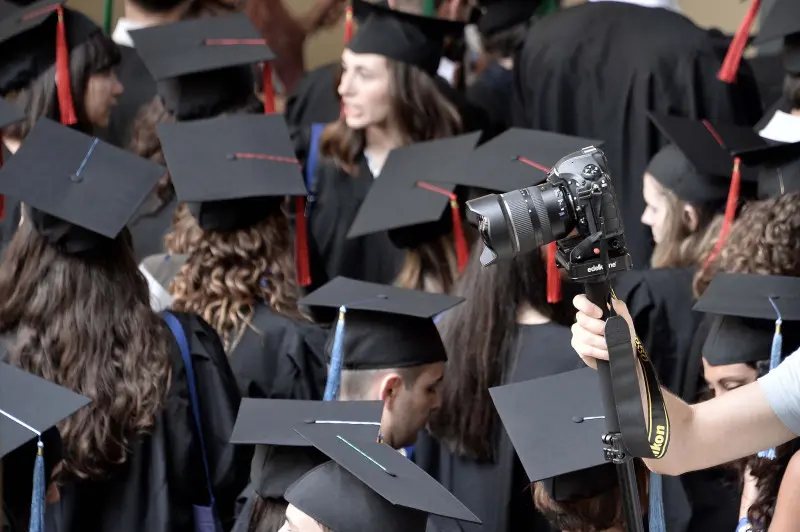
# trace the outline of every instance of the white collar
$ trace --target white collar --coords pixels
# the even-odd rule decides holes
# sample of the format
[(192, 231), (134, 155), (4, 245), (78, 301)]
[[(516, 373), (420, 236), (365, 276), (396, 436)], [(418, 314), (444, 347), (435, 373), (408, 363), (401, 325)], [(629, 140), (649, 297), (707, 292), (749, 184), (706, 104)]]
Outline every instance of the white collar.
[(768, 123), (758, 134), (763, 138), (778, 142), (789, 143), (800, 142), (800, 116), (798, 116), (777, 110)]
[(124, 17), (119, 18), (112, 35), (112, 40), (117, 44), (121, 46), (134, 47), (134, 43), (129, 34), (129, 32), (151, 26), (146, 23), (132, 21)]
[(660, 8), (668, 9), (677, 13), (682, 13), (677, 0), (588, 0), (592, 2), (615, 1), (639, 5), (643, 7)]

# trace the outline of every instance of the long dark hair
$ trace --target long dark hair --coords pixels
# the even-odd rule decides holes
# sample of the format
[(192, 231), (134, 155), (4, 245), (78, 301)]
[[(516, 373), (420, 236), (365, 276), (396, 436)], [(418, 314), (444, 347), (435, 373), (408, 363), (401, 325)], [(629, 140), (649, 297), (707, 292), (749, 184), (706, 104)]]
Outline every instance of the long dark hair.
[[(453, 136), (461, 131), (462, 126), (461, 119), (456, 109), (443, 95), (430, 75), (413, 65), (387, 59), (390, 75), (391, 116), (398, 126), (407, 144)], [(365, 147), (365, 134), (363, 130), (354, 130), (348, 127), (344, 117), (340, 117), (337, 121), (327, 126), (321, 135), (320, 152), (323, 156), (333, 158), (339, 166), (354, 175), (356, 167), (356, 160)], [(337, 79), (337, 86), (341, 77), (341, 71)]]
[[(108, 71), (120, 62), (120, 50), (113, 41), (98, 30), (84, 42), (73, 49), (69, 56), (71, 87), (76, 115), (79, 122), (72, 127), (89, 135), (95, 127), (90, 123), (85, 107), (85, 97), (89, 79), (93, 75)], [(6, 128), (4, 132), (7, 136), (20, 140), (24, 139), (39, 119), (46, 118), (58, 121), (60, 113), (56, 86), (56, 70), (55, 63), (28, 86), (3, 97), (13, 102), (25, 112), (26, 120)]]
[(483, 269), (479, 261), (480, 249), (472, 251), (470, 262), (458, 282), (454, 294), (466, 297), (466, 302), (447, 312), (438, 325), (449, 356), (448, 369), (443, 382), (441, 409), (430, 419), (431, 434), (453, 452), (471, 459), (482, 460), (493, 460), (495, 443), (494, 439), (497, 416), (489, 394), (489, 388), (502, 384), (510, 367), (515, 363), (513, 357), (518, 334), (517, 311), (521, 305), (528, 305), (554, 321), (565, 324), (571, 323), (573, 314), (567, 303), (547, 304), (545, 264), (538, 253), (528, 253)]
[(67, 254), (49, 243), (25, 219), (6, 250), (0, 268), (0, 334), (16, 334), (16, 340), (8, 355), (10, 363), (89, 398), (94, 402), (63, 421), (58, 427), (63, 440), (64, 473), (84, 479), (100, 479), (106, 477), (111, 466), (125, 463), (132, 438), (151, 429), (165, 399), (171, 373), (169, 356), (170, 336), (159, 317), (151, 310), (147, 282), (137, 268), (128, 231), (104, 245), (78, 255)]

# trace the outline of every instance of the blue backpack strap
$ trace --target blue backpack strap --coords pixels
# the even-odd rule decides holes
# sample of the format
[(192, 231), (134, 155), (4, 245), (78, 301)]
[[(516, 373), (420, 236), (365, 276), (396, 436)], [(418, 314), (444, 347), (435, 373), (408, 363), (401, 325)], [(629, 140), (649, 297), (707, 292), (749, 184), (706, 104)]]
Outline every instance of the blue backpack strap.
[(210, 469), (208, 463), (201, 424), (198, 397), (193, 366), (188, 341), (181, 323), (175, 315), (169, 312), (163, 312), (163, 319), (169, 327), (179, 346), (186, 370), (188, 384), (191, 403), (195, 425), (199, 439), (208, 492), (209, 496), (210, 506), (215, 508), (215, 501), (211, 483)]
[(311, 124), (311, 132), (307, 159), (305, 169), (305, 181), (306, 187), (309, 192), (310, 200), (313, 200), (316, 191), (315, 174), (315, 170), (319, 153), (319, 148), (320, 138), (326, 124), (318, 123)]

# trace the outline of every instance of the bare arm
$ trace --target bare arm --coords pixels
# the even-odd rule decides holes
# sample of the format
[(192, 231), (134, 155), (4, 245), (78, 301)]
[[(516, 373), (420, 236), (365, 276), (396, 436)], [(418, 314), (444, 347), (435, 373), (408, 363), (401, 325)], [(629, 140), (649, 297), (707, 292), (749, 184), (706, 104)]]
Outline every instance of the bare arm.
[(797, 523), (800, 523), (800, 454), (795, 454), (791, 459), (788, 465), (780, 485), (775, 512), (769, 528), (769, 532), (791, 532), (797, 530)]
[[(666, 391), (662, 390), (670, 421), (670, 441), (667, 453), (661, 460), (645, 460), (648, 467), (655, 472), (672, 475), (710, 467), (759, 452), (764, 449), (789, 441), (795, 436), (781, 421), (771, 407), (763, 388), (762, 382), (756, 382), (709, 401), (691, 406)], [(589, 366), (596, 367), (595, 359), (608, 359), (604, 336), (604, 323), (600, 309), (588, 301), (585, 296), (578, 296), (574, 303), (578, 310), (577, 321), (573, 328), (573, 347)], [(636, 336), (630, 316), (623, 302), (615, 302), (615, 311), (629, 322), (632, 336)], [(640, 388), (644, 389), (643, 379), (640, 374)]]

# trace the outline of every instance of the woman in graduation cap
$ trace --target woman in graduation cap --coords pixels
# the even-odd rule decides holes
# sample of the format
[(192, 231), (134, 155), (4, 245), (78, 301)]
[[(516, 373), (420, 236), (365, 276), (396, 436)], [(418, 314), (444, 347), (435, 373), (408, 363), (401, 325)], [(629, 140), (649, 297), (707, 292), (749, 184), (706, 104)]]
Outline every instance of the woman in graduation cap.
[[(226, 114), (259, 114), (266, 109), (274, 113), (274, 100), (269, 93), (272, 86), (269, 67), (265, 66), (265, 103), (260, 102), (255, 92), (254, 64), (271, 60), (275, 57), (245, 14), (235, 14), (158, 26), (130, 32), (137, 51), (157, 83), (157, 94), (151, 103), (141, 109), (134, 125), (131, 150), (141, 156), (163, 164), (164, 160), (156, 129), (159, 124), (203, 119)], [(171, 225), (177, 205), (174, 188), (166, 175), (130, 223), (137, 261), (164, 251), (164, 237)]]
[[(23, 219), (0, 264), (0, 331), (11, 338), (8, 362), (91, 399), (93, 403), (59, 425), (63, 446), (63, 461), (57, 475), (61, 499), (46, 511), (47, 529), (67, 532), (106, 531), (188, 532), (195, 529), (195, 508), (215, 500), (216, 512), (226, 527), (232, 525), (234, 500), (246, 484), (251, 454), (247, 448), (236, 448), (218, 435), (230, 434), (241, 397), (216, 332), (200, 318), (187, 314), (159, 317), (151, 309), (146, 281), (137, 268), (125, 223), (163, 174), (164, 168), (46, 119), (36, 124), (18, 151), (0, 171), (0, 193), (18, 193), (23, 204)], [(200, 400), (190, 398), (194, 389)]]
[(288, 212), (291, 197), (305, 198), (306, 191), (284, 119), (279, 115), (226, 116), (158, 127), (159, 137), (179, 200), (185, 203), (166, 239), (168, 250), (185, 254), (184, 263), (169, 286), (174, 309), (198, 314), (214, 327), (222, 340), (243, 397), (321, 400), (327, 372), (324, 358), (325, 332), (298, 309), (301, 286), (307, 284), (307, 260), (299, 232), (292, 232)]
[[(43, 117), (55, 120), (87, 133), (107, 126), (112, 107), (123, 90), (112, 69), (120, 60), (119, 48), (90, 19), (81, 13), (65, 7), (57, 0), (50, 2), (44, 0), (9, 13), (0, 25), (0, 96), (15, 104), (24, 113), (25, 118), (0, 131), (0, 164), (17, 150), (35, 123)], [(0, 249), (4, 248), (12, 237), (20, 219), (20, 199), (6, 195), (0, 208)]]
[[(379, 178), (390, 150), (417, 142), (449, 137), (459, 132), (462, 123), (456, 110), (439, 91), (433, 79), (441, 58), (444, 36), (463, 32), (463, 23), (405, 13), (363, 1), (355, 0), (356, 15), (365, 20), (342, 53), (342, 72), (337, 86), (342, 105), (342, 115), (337, 121), (327, 126), (320, 139), (320, 154), (323, 158), (317, 166), (314, 180), (317, 190), (310, 221), (311, 234), (324, 261), (329, 279), (339, 275), (375, 282), (391, 284), (398, 273), (403, 257), (384, 232), (348, 239), (347, 234), (360, 206), (375, 180)], [(399, 202), (392, 210), (413, 208)]]

